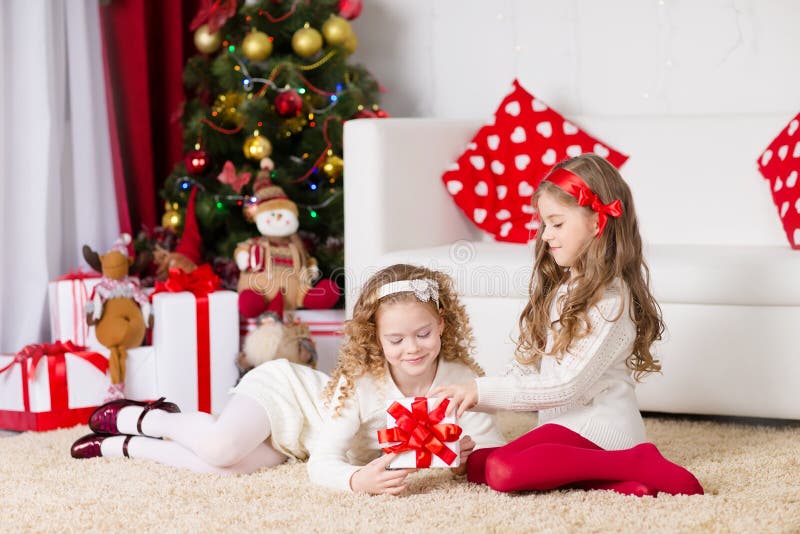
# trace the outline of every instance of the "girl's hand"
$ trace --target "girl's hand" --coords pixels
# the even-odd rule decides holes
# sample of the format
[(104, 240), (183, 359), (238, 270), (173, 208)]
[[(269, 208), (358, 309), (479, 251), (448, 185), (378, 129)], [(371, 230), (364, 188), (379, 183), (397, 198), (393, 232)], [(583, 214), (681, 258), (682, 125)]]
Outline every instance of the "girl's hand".
[(412, 469), (387, 469), (388, 465), (397, 457), (397, 453), (391, 453), (380, 457), (372, 461), (354, 473), (350, 480), (350, 485), (352, 490), (358, 492), (364, 492), (372, 494), (384, 494), (397, 495), (406, 489), (408, 485), (405, 481), (406, 476), (412, 472)]
[(452, 399), (446, 411), (447, 416), (451, 416), (456, 409), (457, 416), (461, 417), (463, 413), (476, 405), (478, 400), (478, 392), (475, 380), (460, 384), (454, 384), (437, 387), (430, 393), (435, 396), (439, 396)]
[(462, 475), (466, 473), (467, 463), (467, 459), (474, 449), (475, 443), (470, 436), (466, 435), (460, 439), (460, 466), (451, 469), (452, 472), (457, 475)]

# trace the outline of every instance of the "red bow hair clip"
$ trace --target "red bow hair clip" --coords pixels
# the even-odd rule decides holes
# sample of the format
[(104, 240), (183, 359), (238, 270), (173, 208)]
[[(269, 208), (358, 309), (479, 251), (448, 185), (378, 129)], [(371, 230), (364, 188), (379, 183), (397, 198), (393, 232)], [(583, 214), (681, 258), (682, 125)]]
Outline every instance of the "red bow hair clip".
[(602, 235), (608, 216), (616, 218), (620, 217), (623, 212), (621, 200), (616, 199), (606, 205), (601, 201), (598, 195), (592, 191), (584, 181), (577, 175), (563, 168), (558, 168), (551, 172), (546, 181), (552, 183), (576, 199), (579, 206), (588, 206), (598, 214), (598, 237)]

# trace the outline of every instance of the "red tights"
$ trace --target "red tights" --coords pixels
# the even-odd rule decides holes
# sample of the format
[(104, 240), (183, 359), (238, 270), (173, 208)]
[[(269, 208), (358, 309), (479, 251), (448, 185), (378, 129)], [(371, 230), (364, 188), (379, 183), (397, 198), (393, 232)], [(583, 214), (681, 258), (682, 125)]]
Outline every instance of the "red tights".
[(703, 494), (703, 489), (695, 477), (687, 470), (665, 459), (652, 443), (643, 443), (630, 449), (607, 451), (571, 430), (557, 424), (547, 424), (533, 430), (504, 446), (477, 450), (470, 455), (467, 464), (467, 477), (470, 482), (485, 484), (498, 491), (548, 490), (568, 485), (585, 489), (608, 489), (631, 495), (655, 495), (659, 492), (674, 494)]

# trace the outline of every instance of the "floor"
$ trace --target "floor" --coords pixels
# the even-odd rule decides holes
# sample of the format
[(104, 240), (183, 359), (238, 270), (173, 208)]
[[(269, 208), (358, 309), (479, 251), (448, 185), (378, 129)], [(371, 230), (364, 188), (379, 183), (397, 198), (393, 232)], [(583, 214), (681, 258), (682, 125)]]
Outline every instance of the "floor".
[[(652, 412), (642, 412), (646, 416), (658, 416), (666, 418), (673, 417), (701, 421), (710, 421), (734, 423), (775, 426), (777, 427), (788, 426), (800, 426), (800, 420), (773, 419), (721, 416), (693, 415), (688, 415), (660, 414)], [(0, 438), (14, 436), (20, 434), (17, 432), (0, 429)]]

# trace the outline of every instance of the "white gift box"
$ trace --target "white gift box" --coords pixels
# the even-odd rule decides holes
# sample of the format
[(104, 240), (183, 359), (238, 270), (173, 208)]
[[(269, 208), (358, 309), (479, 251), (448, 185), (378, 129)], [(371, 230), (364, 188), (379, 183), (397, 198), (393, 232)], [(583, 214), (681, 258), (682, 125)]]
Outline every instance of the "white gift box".
[[(457, 423), (456, 415), (444, 416), (443, 398), (408, 398), (391, 400), (387, 407), (387, 431), (379, 431), (379, 440), (385, 452), (398, 452), (398, 456), (389, 464), (389, 468), (456, 467), (460, 465), (460, 440), (461, 430)], [(413, 436), (424, 440), (426, 445), (403, 452), (399, 451), (418, 444)]]
[(95, 328), (87, 326), (85, 309), (94, 288), (101, 280), (101, 276), (93, 277), (86, 277), (82, 274), (70, 279), (68, 274), (66, 278), (48, 282), (48, 293), (51, 335), (52, 340), (71, 341), (78, 345), (87, 347), (94, 350), (102, 347), (95, 337)]
[[(157, 399), (161, 396), (158, 387), (156, 356), (154, 347), (150, 345), (127, 349), (127, 358), (125, 364), (126, 371), (124, 385), (125, 398), (143, 401), (151, 401)], [(108, 358), (110, 351), (106, 347), (101, 347), (96, 351)]]
[[(98, 353), (88, 355), (83, 352), (66, 352), (61, 354), (41, 357), (35, 367), (31, 368), (30, 360), (17, 361), (0, 374), (0, 428), (23, 431), (28, 430), (40, 431), (86, 424), (92, 411), (105, 401), (110, 383), (107, 371), (107, 360)], [(15, 359), (15, 355), (0, 355), (0, 369), (4, 368)]]
[(198, 321), (198, 301), (193, 293), (187, 292), (163, 292), (153, 295), (153, 311), (154, 315), (153, 342), (155, 374), (155, 391), (177, 405), (184, 411), (198, 410), (219, 414), (228, 400), (230, 388), (234, 386), (239, 376), (235, 361), (239, 351), (238, 294), (231, 291), (215, 291), (207, 296), (208, 314), (206, 319)]
[(156, 354), (153, 346), (143, 346), (127, 350), (128, 356), (126, 362), (125, 397), (133, 400), (150, 401), (157, 399), (162, 396), (159, 391), (158, 386)]

